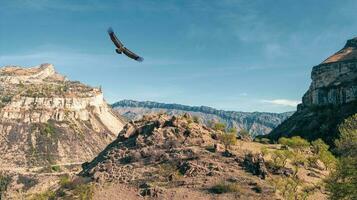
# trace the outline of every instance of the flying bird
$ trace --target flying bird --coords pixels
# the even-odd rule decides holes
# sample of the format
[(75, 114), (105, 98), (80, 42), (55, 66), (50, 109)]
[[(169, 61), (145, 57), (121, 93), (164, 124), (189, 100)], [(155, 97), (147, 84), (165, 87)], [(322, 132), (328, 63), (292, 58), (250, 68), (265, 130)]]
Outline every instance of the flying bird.
[(118, 54), (122, 54), (123, 53), (127, 56), (137, 61), (142, 62), (144, 59), (141, 57), (137, 55), (124, 46), (116, 36), (112, 28), (111, 27), (108, 29), (108, 33), (110, 37), (110, 38), (114, 44), (117, 48), (116, 51)]

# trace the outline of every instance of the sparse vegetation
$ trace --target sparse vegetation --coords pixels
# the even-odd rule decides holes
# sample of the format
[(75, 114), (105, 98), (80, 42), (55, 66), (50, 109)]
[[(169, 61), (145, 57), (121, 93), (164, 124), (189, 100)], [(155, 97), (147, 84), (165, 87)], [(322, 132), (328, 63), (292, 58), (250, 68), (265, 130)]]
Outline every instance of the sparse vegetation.
[(60, 172), (61, 171), (61, 167), (57, 165), (52, 165), (51, 168), (52, 171), (56, 172)]
[(24, 190), (28, 190), (29, 189), (37, 184), (38, 184), (38, 180), (36, 178), (29, 176), (23, 175), (19, 175), (18, 178), (17, 183), (25, 185), (24, 186)]
[(340, 134), (340, 138), (335, 142), (336, 146), (336, 153), (340, 156), (337, 165), (336, 170), (332, 172), (328, 179), (326, 181), (326, 188), (330, 193), (330, 199), (335, 200), (342, 200), (357, 199), (357, 141), (357, 113), (344, 121), (339, 127)]
[[(93, 198), (94, 190), (94, 185), (90, 183), (88, 183), (83, 179), (78, 177), (74, 179), (71, 179), (69, 175), (65, 175), (60, 178), (60, 179), (59, 183), (60, 187), (55, 193), (56, 197), (59, 196), (63, 196), (67, 197), (64, 199), (69, 199), (67, 198), (73, 199), (86, 200), (90, 200)], [(66, 191), (70, 193), (68, 193), (64, 192)]]
[(262, 137), (264, 138), (255, 138), (254, 141), (264, 144), (270, 144), (271, 143), (270, 139), (266, 138)]
[(198, 116), (194, 116), (192, 117), (193, 121), (193, 122), (198, 123), (200, 123), (200, 118)]
[(246, 137), (251, 137), (250, 133), (248, 133), (250, 132), (245, 129), (243, 129), (239, 131), (238, 134), (240, 136), (243, 138)]
[(4, 194), (6, 191), (11, 181), (11, 177), (6, 175), (2, 173), (0, 173), (0, 199), (2, 199)]
[(56, 196), (56, 193), (52, 191), (48, 190), (49, 191), (41, 192), (43, 193), (34, 194), (32, 198), (30, 199), (33, 200), (55, 200)]
[(277, 150), (273, 151), (271, 156), (272, 160), (272, 167), (278, 168), (285, 167), (285, 166), (287, 163), (288, 159), (293, 157), (293, 153), (291, 151), (287, 150)]
[(73, 185), (73, 183), (68, 175), (63, 175), (65, 176), (61, 176), (60, 179), (59, 183), (62, 188), (66, 188), (69, 189), (74, 188)]
[(217, 122), (218, 123), (214, 123), (212, 126), (213, 129), (217, 131), (223, 131), (221, 132), (225, 131), (226, 127), (227, 126), (223, 123)]
[(159, 164), (158, 175), (159, 175), (164, 178), (166, 182), (174, 181), (178, 180), (183, 177), (183, 174), (181, 174), (176, 165), (172, 163), (165, 163), (160, 165)]
[(305, 149), (309, 148), (310, 144), (309, 142), (299, 136), (295, 136), (291, 138), (287, 138), (283, 137), (278, 140), (279, 144), (285, 145), (299, 151), (307, 150)]
[(312, 150), (315, 155), (317, 161), (317, 159), (318, 159), (322, 161), (325, 165), (327, 168), (332, 169), (335, 167), (337, 161), (335, 157), (333, 155), (328, 149), (329, 149), (329, 146), (322, 141), (324, 140), (319, 139), (317, 140), (312, 142)]
[(210, 188), (210, 191), (213, 193), (219, 194), (226, 193), (239, 193), (241, 192), (241, 188), (239, 184), (239, 183), (222, 182), (220, 183), (219, 183)]
[(230, 149), (231, 146), (236, 144), (237, 142), (236, 133), (230, 132), (226, 133), (222, 133), (220, 136), (220, 140), (223, 144), (224, 145), (226, 150)]
[(53, 137), (55, 133), (55, 128), (53, 123), (49, 121), (50, 122), (45, 123), (41, 130), (41, 133), (45, 133), (48, 137)]
[(77, 186), (76, 187), (73, 192), (76, 199), (83, 200), (89, 200), (93, 199), (94, 190), (94, 186), (91, 184), (81, 184)]
[(271, 180), (272, 184), (273, 185), (275, 190), (281, 195), (284, 200), (306, 200), (310, 194), (311, 195), (314, 191), (316, 189), (305, 186), (301, 180), (295, 176), (293, 177), (278, 177)]

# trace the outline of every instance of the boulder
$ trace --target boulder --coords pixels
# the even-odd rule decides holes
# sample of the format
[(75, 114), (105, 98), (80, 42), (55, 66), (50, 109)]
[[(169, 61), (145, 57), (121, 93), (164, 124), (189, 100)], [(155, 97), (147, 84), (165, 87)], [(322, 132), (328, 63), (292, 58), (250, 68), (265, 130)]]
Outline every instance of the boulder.
[(245, 169), (253, 174), (258, 176), (263, 179), (265, 179), (268, 174), (268, 171), (265, 165), (265, 162), (263, 157), (262, 154), (258, 153), (260, 154), (247, 153), (249, 154), (246, 154), (242, 164)]

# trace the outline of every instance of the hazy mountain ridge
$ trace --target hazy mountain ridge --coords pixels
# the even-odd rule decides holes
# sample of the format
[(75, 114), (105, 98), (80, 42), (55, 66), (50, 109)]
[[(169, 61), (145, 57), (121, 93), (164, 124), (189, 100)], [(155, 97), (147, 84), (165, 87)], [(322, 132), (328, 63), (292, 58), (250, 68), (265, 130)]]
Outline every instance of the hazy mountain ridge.
[(238, 130), (243, 129), (248, 129), (253, 136), (258, 135), (264, 135), (270, 132), (274, 128), (287, 118), (293, 114), (293, 112), (278, 113), (258, 112), (248, 112), (228, 111), (215, 109), (207, 106), (190, 106), (178, 104), (170, 104), (147, 101), (122, 100), (112, 104), (112, 107), (121, 115), (131, 120), (135, 120), (140, 119), (143, 115), (147, 114), (151, 114), (160, 112), (164, 112), (172, 115), (183, 114), (185, 111), (195, 116), (199, 116), (206, 125), (212, 121), (220, 121), (226, 123), (230, 127), (236, 127)]

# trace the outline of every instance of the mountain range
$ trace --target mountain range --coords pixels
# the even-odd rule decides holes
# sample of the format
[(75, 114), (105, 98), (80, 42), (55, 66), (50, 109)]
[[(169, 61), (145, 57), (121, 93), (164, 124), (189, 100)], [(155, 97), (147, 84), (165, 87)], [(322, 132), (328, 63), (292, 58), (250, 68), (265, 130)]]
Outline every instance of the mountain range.
[(220, 110), (205, 106), (192, 106), (177, 104), (171, 104), (148, 101), (122, 100), (112, 104), (113, 109), (120, 115), (130, 120), (138, 120), (144, 115), (153, 114), (163, 112), (172, 115), (182, 114), (186, 112), (191, 114), (191, 115), (199, 117), (204, 124), (209, 125), (213, 122), (218, 122), (225, 123), (229, 129), (230, 128), (235, 127), (238, 131), (242, 129), (248, 130), (252, 136), (263, 135), (267, 134), (295, 112), (276, 113), (260, 112), (248, 112), (230, 111)]

